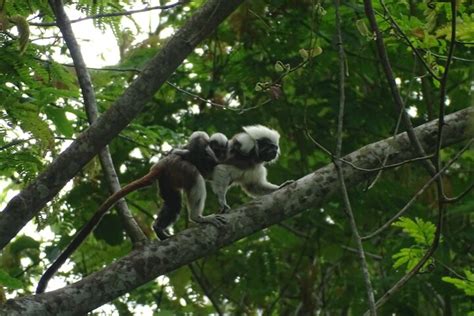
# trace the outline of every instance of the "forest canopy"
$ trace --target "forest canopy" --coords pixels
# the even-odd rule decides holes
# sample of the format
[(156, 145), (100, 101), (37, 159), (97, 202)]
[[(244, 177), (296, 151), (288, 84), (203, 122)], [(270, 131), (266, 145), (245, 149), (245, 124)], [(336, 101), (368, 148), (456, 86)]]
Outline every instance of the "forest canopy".
[[(0, 305), (1, 315), (112, 314), (128, 315), (143, 314), (348, 315), (374, 314), (413, 315), (474, 315), (474, 200), (473, 189), (474, 153), (472, 146), (474, 131), (474, 6), (471, 0), (433, 1), (350, 1), (294, 0), (122, 1), (0, 0)], [(230, 137), (257, 123), (280, 132), (280, 156), (275, 163), (267, 165), (269, 181), (278, 185), (288, 180), (296, 181), (273, 193), (253, 199), (237, 186), (226, 195), (231, 209), (223, 228), (189, 222), (185, 205), (172, 231), (176, 235), (165, 241), (157, 240), (151, 225), (163, 202), (153, 187), (135, 191), (111, 209), (50, 282), (45, 294), (34, 294), (40, 277), (109, 195), (142, 176), (171, 150), (184, 145), (193, 131), (220, 132)], [(205, 215), (219, 211), (218, 200), (208, 184)]]

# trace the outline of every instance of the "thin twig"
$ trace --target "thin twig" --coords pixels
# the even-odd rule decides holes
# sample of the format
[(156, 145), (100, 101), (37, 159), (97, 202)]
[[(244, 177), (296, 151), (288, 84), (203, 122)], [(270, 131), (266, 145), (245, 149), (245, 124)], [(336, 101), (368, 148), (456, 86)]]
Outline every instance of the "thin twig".
[(442, 77), (440, 83), (440, 99), (439, 110), (438, 129), (436, 150), (434, 159), (435, 161), (435, 167), (439, 172), (441, 162), (440, 161), (440, 154), (442, 138), (442, 133), (445, 122), (444, 122), (446, 103), (446, 90), (448, 78), (449, 69), (451, 64), (455, 46), (456, 30), (456, 4), (454, 0), (452, 0), (451, 3), (452, 16), (451, 27), (451, 41), (449, 47), (448, 53), (448, 57), (445, 64), (445, 69)]
[(338, 158), (333, 154), (326, 148), (316, 140), (313, 137), (306, 129), (306, 136), (319, 148), (323, 151), (333, 160), (337, 160), (342, 162), (348, 165), (357, 170), (367, 172), (376, 172), (382, 170), (386, 170), (398, 167), (408, 163), (425, 160), (429, 159), (433, 157), (433, 155), (429, 155), (422, 157), (417, 157), (412, 159), (408, 159), (398, 163), (391, 164), (376, 168), (364, 168), (357, 166), (353, 163), (342, 158)]
[[(405, 106), (407, 102), (414, 80), (417, 67), (416, 59), (414, 59), (413, 73), (410, 82), (405, 99), (403, 103), (403, 107), (400, 112), (398, 116), (397, 122), (393, 133), (393, 137), (394, 137), (398, 134), (399, 128), (401, 123), (402, 115), (401, 111), (405, 111)], [(378, 180), (381, 176), (384, 170), (380, 170), (367, 188), (367, 190), (369, 190), (374, 187)], [(382, 167), (385, 167), (390, 155), (388, 153), (384, 158), (382, 165)]]
[[(474, 59), (470, 59), (459, 57), (453, 55), (451, 58), (453, 59), (451, 60), (456, 60), (458, 61), (474, 63)], [(429, 51), (431, 55), (432, 55), (440, 59), (445, 60), (449, 58), (449, 56), (446, 56)]]
[(31, 140), (35, 138), (33, 137), (25, 139), (19, 139), (12, 141), (11, 142), (4, 145), (5, 146), (0, 147), (0, 151), (22, 144)]
[(293, 266), (293, 269), (289, 276), (288, 281), (283, 285), (279, 291), (278, 295), (269, 306), (269, 307), (265, 309), (263, 315), (272, 315), (272, 312), (276, 305), (278, 301), (282, 298), (284, 294), (292, 283), (292, 282), (295, 278), (298, 271), (300, 271), (300, 265), (301, 263), (307, 248), (309, 244), (307, 238), (305, 238), (303, 242), (303, 245), (300, 253), (296, 262)]
[(213, 294), (209, 284), (205, 278), (204, 275), (201, 275), (195, 263), (191, 263), (187, 266), (190, 268), (192, 274), (202, 289), (204, 293), (211, 302), (216, 312), (219, 316), (224, 315), (224, 313), (219, 303), (215, 298)]
[(416, 47), (414, 47), (414, 46), (408, 37), (394, 19), (391, 15), (383, 0), (379, 1), (384, 10), (384, 14), (388, 17), (388, 21), (392, 26), (405, 41), (410, 47), (415, 54), (422, 63), (424, 67), (429, 73), (432, 77), (438, 81), (440, 81), (440, 78), (435, 74), (431, 68), (427, 63)]
[(451, 268), (447, 265), (438, 259), (437, 258), (436, 263), (437, 263), (441, 264), (444, 268), (450, 272), (450, 273), (458, 278), (471, 283), (474, 283), (474, 281), (469, 279), (457, 272), (453, 269)]
[(389, 220), (379, 228), (373, 232), (368, 235), (361, 238), (363, 240), (367, 240), (372, 238), (379, 234), (386, 229), (403, 214), (432, 183), (451, 166), (454, 162), (458, 160), (462, 153), (466, 151), (469, 148), (473, 141), (472, 138), (467, 144), (467, 145), (460, 150), (439, 172), (423, 185), (417, 192), (402, 209), (398, 212)]
[[(91, 19), (98, 19), (102, 18), (113, 17), (133, 15), (133, 14), (155, 10), (163, 10), (170, 9), (185, 3), (187, 1), (179, 1), (173, 4), (158, 6), (154, 6), (146, 8), (126, 11), (119, 12), (103, 13), (76, 19), (70, 21), (70, 23), (75, 23)], [(43, 27), (48, 27), (55, 26), (59, 24), (59, 22), (37, 23), (33, 22), (29, 22), (29, 25)]]
[[(365, 252), (366, 256), (372, 258), (376, 260), (383, 260), (383, 257), (381, 255), (375, 254), (369, 252)], [(358, 249), (342, 245), (341, 248), (342, 248), (351, 252), (359, 254), (358, 253)]]
[(401, 166), (405, 164), (420, 161), (427, 160), (433, 157), (433, 155), (426, 155), (428, 156), (414, 158), (412, 159), (405, 160), (401, 162), (392, 164), (389, 164), (381, 167), (369, 169), (365, 168), (362, 168), (355, 165), (351, 162), (347, 161), (342, 158), (338, 159), (342, 162), (349, 165), (353, 168), (360, 171), (369, 172), (374, 172), (378, 171), (387, 170)]
[(278, 225), (286, 229), (295, 235), (301, 238), (305, 238), (306, 239), (310, 238), (310, 236), (302, 232), (287, 224), (283, 223), (279, 223)]
[[(89, 73), (73, 31), (68, 17), (64, 9), (62, 0), (49, 0), (50, 5), (54, 12), (61, 32), (71, 55), (74, 65), (83, 97), (86, 114), (90, 124), (97, 120), (99, 114), (97, 108), (97, 104), (95, 94)], [(140, 243), (148, 239), (133, 218), (126, 204), (125, 200), (121, 199), (116, 206), (120, 214), (124, 221), (126, 230), (133, 243)], [(119, 191), (121, 188), (119, 183), (117, 174), (115, 170), (110, 152), (106, 146), (99, 153), (99, 157), (109, 188), (112, 193)]]
[(200, 96), (186, 90), (168, 81), (166, 81), (167, 84), (172, 87), (178, 91), (183, 93), (207, 104), (215, 106), (222, 108), (233, 110), (237, 110), (238, 109), (232, 108), (231, 109), (228, 105), (216, 103), (206, 99)]
[[(406, 111), (400, 111), (405, 107), (397, 86), (392, 68), (386, 49), (385, 49), (383, 36), (379, 29), (375, 16), (375, 15), (371, 0), (364, 0), (364, 7), (367, 18), (368, 17), (372, 31), (374, 32), (377, 51), (379, 56), (380, 61), (390, 88), (391, 93), (395, 104), (397, 108), (397, 113), (402, 113), (402, 121), (405, 127), (409, 139), (414, 149), (420, 157), (426, 156), (426, 154), (414, 131), (412, 123)], [(425, 160), (424, 165), (430, 174), (432, 175), (436, 174), (436, 170), (433, 164), (430, 160)]]
[(460, 200), (470, 192), (474, 187), (474, 183), (471, 183), (462, 193), (455, 197), (451, 198), (445, 196), (444, 198), (444, 202), (449, 203), (454, 203)]
[[(0, 146), (0, 151), (6, 149), (7, 149), (10, 147), (16, 146), (37, 138), (34, 137), (32, 137), (25, 139), (21, 139), (15, 140), (1, 147)], [(53, 138), (57, 140), (69, 140), (74, 141), (75, 139), (76, 138), (64, 137), (57, 136)]]
[(133, 200), (126, 198), (125, 198), (128, 204), (129, 204), (134, 207), (139, 211), (142, 213), (151, 220), (155, 219), (154, 218), (154, 215), (146, 209), (145, 208), (140, 206), (139, 204), (134, 202)]
[[(374, 293), (371, 281), (367, 262), (364, 249), (356, 223), (346, 186), (343, 173), (341, 166), (340, 161), (336, 160), (334, 162), (340, 183), (344, 206), (350, 222), (352, 232), (356, 242), (357, 250), (361, 263), (361, 267), (365, 285), (370, 312), (371, 316), (376, 316), (376, 311)], [(341, 20), (339, 10), (339, 0), (334, 0), (335, 5), (336, 23), (338, 45), (339, 61), (339, 90), (340, 94), (339, 99), (339, 105), (338, 126), (337, 133), (336, 158), (341, 157), (342, 145), (343, 121), (344, 117), (345, 95), (345, 58), (341, 30)]]
[[(182, 93), (207, 104), (215, 106), (221, 108), (238, 112), (240, 114), (256, 108), (266, 104), (271, 101), (271, 98), (255, 106), (247, 108), (234, 108), (227, 104), (220, 104), (209, 100), (189, 91), (174, 84), (169, 81), (166, 81), (167, 84), (178, 91)], [(88, 70), (103, 71), (126, 72), (132, 72), (139, 73), (142, 71), (137, 68), (119, 68), (111, 67), (101, 68), (91, 67), (87, 67)], [(60, 64), (66, 67), (76, 67), (72, 64), (62, 63)], [(50, 61), (44, 60), (39, 58), (35, 58), (43, 62), (51, 63)]]
[[(78, 43), (73, 32), (70, 22), (63, 5), (62, 0), (49, 0), (49, 3), (56, 17), (61, 32), (72, 57), (84, 101), (85, 109), (90, 125), (97, 119), (98, 115), (96, 99), (91, 80)], [(74, 239), (45, 272), (40, 279), (37, 286), (36, 292), (40, 293), (44, 292), (51, 277), (58, 271), (61, 266), (80, 245), (84, 239)], [(125, 227), (127, 232), (131, 238), (135, 246), (147, 240), (146, 236), (133, 218), (124, 200), (123, 199), (117, 203), (117, 208), (124, 221)], [(99, 155), (100, 161), (110, 188), (112, 192), (118, 192), (121, 188), (113, 165), (113, 161), (106, 146), (100, 150)], [(77, 232), (76, 236), (86, 235), (91, 232), (87, 230), (87, 224)]]
[[(444, 211), (445, 207), (443, 199), (444, 190), (443, 189), (443, 183), (441, 177), (438, 177), (436, 182), (437, 186), (438, 200), (438, 209), (437, 224), (432, 243), (429, 248), (417, 264), (387, 291), (376, 303), (377, 308), (381, 306), (392, 297), (394, 293), (401, 289), (415, 274), (417, 274), (434, 253), (438, 247), (440, 241), (444, 218)], [(439, 157), (439, 153), (442, 137), (442, 127), (444, 124), (445, 90), (443, 86), (445, 87), (447, 80), (447, 75), (451, 58), (448, 58), (441, 82), (440, 101), (440, 115), (438, 127), (437, 150), (435, 158), (435, 167), (432, 163), (430, 166), (435, 168), (435, 174), (440, 171), (440, 167), (441, 163)], [(451, 0), (451, 9), (452, 17), (451, 26), (452, 30), (451, 35), (451, 40), (448, 57), (452, 55), (454, 49), (456, 30), (456, 0)], [(364, 0), (367, 10), (367, 6), (371, 6), (370, 0)]]

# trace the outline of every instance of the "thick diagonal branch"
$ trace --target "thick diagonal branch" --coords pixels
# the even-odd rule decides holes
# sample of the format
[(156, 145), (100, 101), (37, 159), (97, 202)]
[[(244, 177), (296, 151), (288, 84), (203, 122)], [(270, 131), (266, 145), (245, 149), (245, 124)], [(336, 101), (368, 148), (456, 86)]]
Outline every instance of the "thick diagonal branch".
[(0, 214), (0, 250), (4, 247), (34, 215), (38, 213), (64, 186), (71, 179), (105, 146), (138, 115), (145, 105), (153, 96), (166, 80), (201, 41), (214, 31), (221, 22), (228, 16), (241, 4), (244, 0), (208, 0), (187, 22), (147, 64), (141, 73), (109, 110), (102, 115), (86, 130), (39, 175), (31, 184), (10, 200), (6, 207)]
[[(168, 273), (190, 263), (240, 239), (302, 212), (309, 208), (319, 208), (328, 197), (340, 191), (340, 185), (334, 165), (331, 163), (276, 192), (256, 199), (226, 215), (229, 224), (219, 229), (211, 225), (201, 225), (186, 230), (163, 242), (154, 242), (134, 251), (103, 269), (73, 284), (58, 290), (34, 296), (28, 296), (8, 301), (5, 305), (0, 306), (0, 314), (13, 315), (55, 315), (60, 312), (64, 314), (83, 314), (136, 288), (160, 275)], [(417, 155), (410, 150), (411, 144), (405, 132), (396, 136), (366, 146), (344, 157), (344, 159), (364, 168), (372, 168), (378, 165), (385, 156), (390, 155), (389, 163), (394, 163), (412, 158)], [(442, 146), (458, 143), (470, 137), (467, 132), (474, 116), (474, 108), (469, 108), (447, 116)], [(433, 121), (414, 129), (417, 137), (428, 153), (436, 150), (437, 122)], [(341, 165), (348, 186), (354, 185), (367, 179), (370, 174), (353, 168), (346, 164)]]

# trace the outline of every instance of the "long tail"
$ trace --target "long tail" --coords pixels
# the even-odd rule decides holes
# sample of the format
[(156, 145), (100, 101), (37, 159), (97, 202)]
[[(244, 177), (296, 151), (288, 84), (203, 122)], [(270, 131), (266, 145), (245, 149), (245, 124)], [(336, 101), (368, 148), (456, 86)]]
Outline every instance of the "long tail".
[(161, 168), (152, 168), (149, 173), (141, 178), (130, 183), (109, 197), (99, 208), (93, 216), (79, 231), (71, 242), (46, 271), (42, 276), (38, 283), (36, 291), (37, 294), (44, 292), (50, 279), (59, 269), (75, 250), (81, 245), (85, 238), (89, 235), (109, 209), (119, 200), (128, 194), (138, 189), (151, 185), (159, 176)]

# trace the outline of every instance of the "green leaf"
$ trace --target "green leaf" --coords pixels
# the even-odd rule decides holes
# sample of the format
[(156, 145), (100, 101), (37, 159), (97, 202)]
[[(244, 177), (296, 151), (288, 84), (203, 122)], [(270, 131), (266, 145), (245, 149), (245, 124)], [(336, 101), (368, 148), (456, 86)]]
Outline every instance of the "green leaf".
[(19, 289), (23, 287), (23, 285), (21, 281), (15, 278), (11, 277), (8, 273), (3, 270), (0, 270), (0, 284), (8, 288), (13, 289)]
[(432, 223), (428, 221), (426, 222), (419, 218), (415, 218), (415, 221), (409, 218), (405, 217), (401, 217), (398, 221), (392, 224), (394, 226), (403, 228), (403, 232), (407, 233), (409, 236), (415, 239), (415, 242), (421, 245), (428, 246), (432, 243), (436, 229), (436, 226)]
[(31, 103), (24, 103), (16, 102), (15, 104), (8, 106), (7, 111), (8, 114), (17, 121), (21, 128), (26, 132), (30, 132), (42, 145), (42, 146), (47, 148), (52, 149), (54, 144), (54, 136), (47, 123), (44, 119), (40, 117), (37, 106)]
[(465, 294), (469, 296), (474, 296), (474, 273), (471, 272), (467, 270), (465, 271), (466, 279), (462, 279), (450, 277), (442, 277), (442, 281), (452, 284), (457, 288), (464, 291)]
[(356, 27), (359, 32), (362, 36), (367, 37), (370, 35), (370, 32), (365, 22), (365, 19), (360, 19), (356, 21)]
[(284, 64), (280, 61), (277, 61), (274, 66), (275, 70), (275, 71), (280, 72), (284, 72), (285, 70)]
[(49, 107), (45, 107), (45, 112), (48, 117), (55, 125), (60, 133), (66, 137), (72, 137), (74, 133), (74, 129), (71, 121), (68, 120), (66, 116), (66, 112), (65, 110), (61, 108)]
[(317, 47), (312, 48), (309, 53), (310, 57), (315, 57), (321, 54), (322, 54), (323, 50), (321, 47), (317, 46)]
[[(426, 251), (425, 249), (413, 248), (402, 248), (399, 252), (393, 255), (392, 258), (397, 260), (393, 263), (393, 268), (396, 269), (406, 264), (406, 271), (410, 270), (421, 260), (424, 255)], [(424, 265), (428, 264), (428, 262)]]
[(16, 255), (22, 251), (26, 249), (39, 249), (39, 247), (40, 243), (32, 238), (27, 236), (20, 236), (11, 244), (11, 248), (10, 249), (12, 253)]
[(299, 51), (300, 56), (304, 59), (302, 60), (307, 60), (309, 58), (309, 54), (307, 50), (303, 48), (302, 47)]

